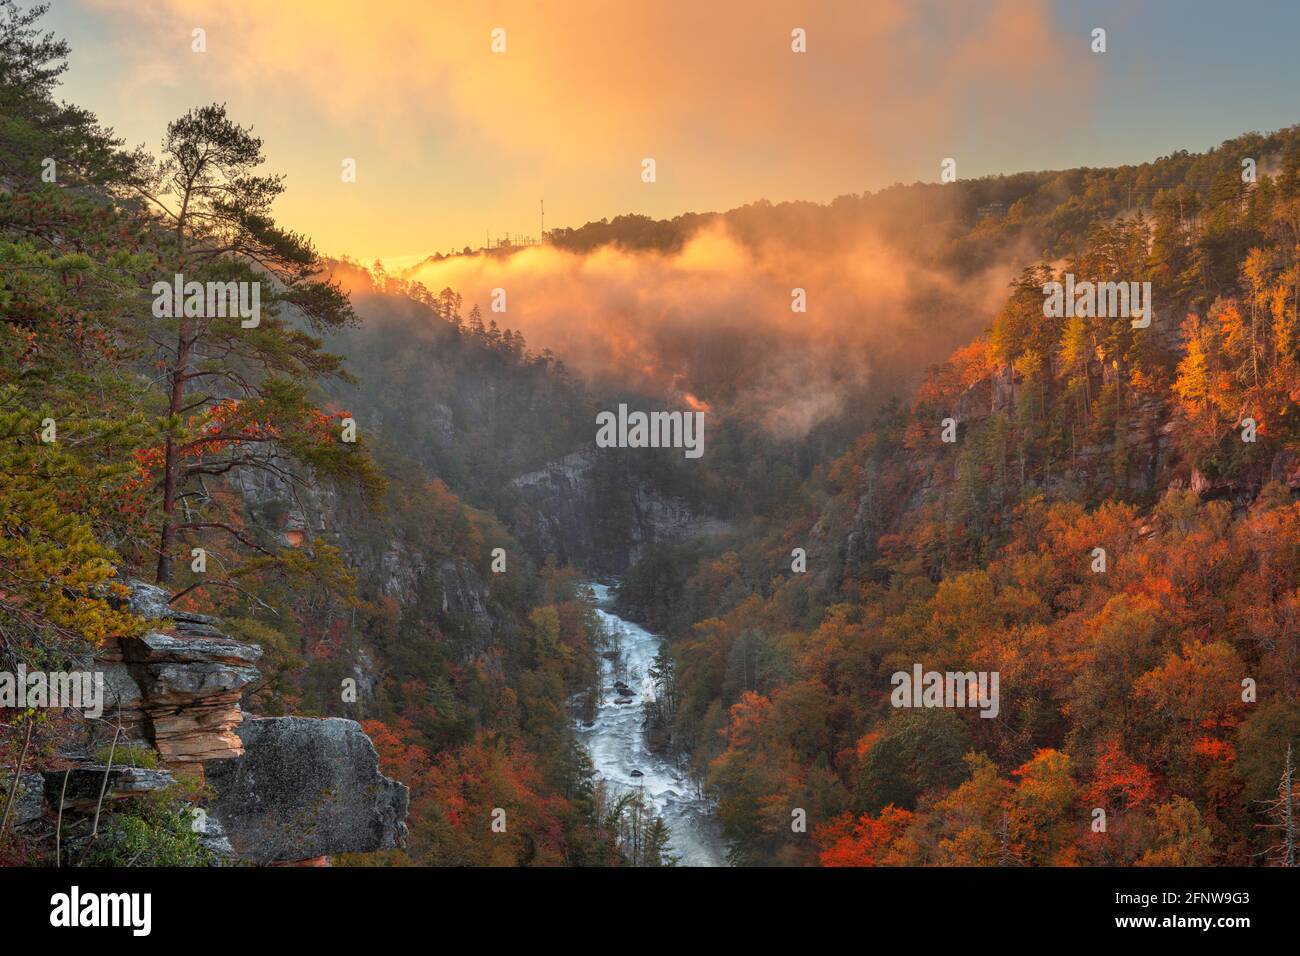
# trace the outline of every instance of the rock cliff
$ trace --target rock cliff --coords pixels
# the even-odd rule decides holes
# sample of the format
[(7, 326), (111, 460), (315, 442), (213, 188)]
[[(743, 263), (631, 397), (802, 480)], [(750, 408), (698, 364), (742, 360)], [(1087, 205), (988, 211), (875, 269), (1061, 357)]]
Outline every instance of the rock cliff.
[(511, 529), (524, 545), (539, 556), (553, 554), (561, 564), (568, 564), (599, 574), (621, 574), (638, 560), (646, 547), (654, 542), (722, 533), (727, 525), (715, 518), (695, 513), (684, 500), (663, 493), (642, 475), (621, 472), (615, 480), (602, 480), (602, 466), (610, 464), (595, 447), (587, 447), (512, 480), (521, 499), (512, 516)]
[[(61, 810), (65, 824), (100, 811), (110, 818), (117, 803), (172, 787), (181, 778), (207, 783), (211, 796), (194, 822), (204, 844), (221, 856), (261, 864), (289, 862), (398, 847), (406, 840), (407, 786), (382, 776), (373, 745), (354, 720), (291, 717), (256, 719), (242, 713), (241, 693), (258, 679), (261, 648), (225, 637), (218, 619), (171, 609), (165, 589), (130, 580), (129, 610), (148, 621), (147, 630), (139, 637), (110, 638), (96, 654), (91, 667), (104, 675), (105, 696), (102, 719), (87, 723), (84, 745), (59, 755), (67, 766), (21, 776), (11, 815), (13, 826), (30, 830), (50, 826)], [(142, 748), (156, 751), (157, 768), (125, 763)], [(0, 797), (9, 782), (0, 778)]]

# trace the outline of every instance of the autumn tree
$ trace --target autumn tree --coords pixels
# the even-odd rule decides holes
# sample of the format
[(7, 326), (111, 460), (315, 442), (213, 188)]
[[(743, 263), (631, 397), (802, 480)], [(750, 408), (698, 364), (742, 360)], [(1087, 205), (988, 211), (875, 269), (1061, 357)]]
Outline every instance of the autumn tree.
[(1153, 847), (1145, 852), (1137, 862), (1138, 866), (1208, 866), (1213, 860), (1213, 837), (1196, 805), (1186, 797), (1176, 796), (1155, 808)]
[(67, 45), (36, 26), (47, 4), (24, 10), (11, 1), (0, 5), (0, 167), (6, 186), (0, 197), (0, 670), (20, 662), (57, 667), (111, 635), (134, 633), (140, 622), (120, 609), (121, 586), (112, 582), (119, 560), (117, 545), (129, 544), (140, 528), (133, 497), (139, 469), (123, 452), (149, 435), (148, 423), (130, 407), (141, 391), (123, 365), (125, 353), (117, 346), (122, 317), (137, 303), (148, 256), (130, 248), (138, 234), (94, 187), (113, 166), (115, 140), (87, 112), (53, 101), (53, 90), (66, 67)]
[(877, 816), (863, 814), (855, 819), (851, 814), (845, 814), (815, 830), (814, 839), (819, 848), (819, 861), (822, 866), (833, 867), (896, 866), (909, 864), (916, 849), (907, 835), (914, 819), (910, 811), (897, 808), (891, 804), (883, 808)]
[(940, 861), (946, 865), (996, 865), (1013, 855), (1007, 825), (1007, 808), (1012, 785), (1001, 777), (994, 762), (984, 754), (970, 752), (964, 758), (971, 776), (935, 805), (935, 814), (942, 822), (943, 836), (939, 842)]
[(1042, 865), (1059, 865), (1071, 862), (1074, 836), (1081, 821), (1075, 816), (1076, 787), (1070, 771), (1070, 759), (1068, 754), (1052, 749), (1042, 749), (1013, 773), (1019, 780), (1012, 794), (1009, 824), (1011, 842), (1021, 850), (1026, 861)]

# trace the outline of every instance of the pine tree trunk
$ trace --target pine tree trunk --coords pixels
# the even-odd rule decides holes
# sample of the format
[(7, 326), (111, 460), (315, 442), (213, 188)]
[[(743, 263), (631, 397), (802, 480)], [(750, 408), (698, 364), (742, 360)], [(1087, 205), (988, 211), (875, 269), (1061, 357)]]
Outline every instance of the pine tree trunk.
[[(176, 531), (175, 512), (176, 508), (180, 468), (179, 451), (174, 430), (169, 430), (165, 446), (161, 532), (156, 579), (158, 584), (167, 584), (171, 581)], [(190, 350), (189, 324), (182, 318), (178, 339), (176, 363), (173, 370), (168, 412), (170, 418), (178, 417), (184, 404), (185, 382)]]

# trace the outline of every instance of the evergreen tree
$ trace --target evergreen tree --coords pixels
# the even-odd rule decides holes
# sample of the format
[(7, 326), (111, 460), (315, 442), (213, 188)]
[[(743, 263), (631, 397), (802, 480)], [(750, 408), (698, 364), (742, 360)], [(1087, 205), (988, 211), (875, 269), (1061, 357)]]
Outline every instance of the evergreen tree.
[(661, 817), (653, 816), (645, 830), (641, 865), (645, 867), (674, 867), (680, 862), (680, 857), (669, 852), (670, 832), (668, 827)]
[(170, 235), (159, 273), (162, 283), (212, 281), (257, 283), (265, 310), (253, 326), (237, 315), (215, 315), (188, 305), (159, 323), (149, 338), (157, 345), (154, 355), (167, 374), (166, 419), (161, 468), (161, 519), (156, 576), (161, 583), (171, 581), (178, 542), (199, 531), (218, 531), (267, 558), (273, 551), (248, 537), (234, 521), (210, 514), (213, 501), (204, 481), (244, 470), (257, 470), (291, 486), (306, 479), (294, 466), (303, 463), (319, 474), (354, 480), (375, 493), (381, 481), (363, 449), (343, 443), (338, 421), (321, 413), (308, 396), (311, 382), (321, 377), (346, 377), (338, 357), (321, 351), (320, 341), (281, 314), (288, 311), (314, 332), (336, 329), (355, 319), (348, 298), (334, 281), (320, 277), (321, 262), (309, 241), (274, 224), (269, 207), (283, 189), (282, 177), (257, 173), (264, 160), (261, 140), (228, 118), (223, 104), (191, 110), (168, 126), (159, 161), (140, 151), (135, 155), (132, 185)]

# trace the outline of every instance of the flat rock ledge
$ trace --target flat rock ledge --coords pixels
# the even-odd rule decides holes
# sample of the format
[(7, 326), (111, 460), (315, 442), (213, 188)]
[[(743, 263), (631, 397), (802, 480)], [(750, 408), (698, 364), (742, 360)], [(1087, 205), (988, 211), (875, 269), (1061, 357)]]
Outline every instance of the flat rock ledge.
[(163, 789), (176, 783), (172, 774), (162, 770), (117, 766), (110, 769), (103, 765), (84, 765), (72, 769), (66, 774), (62, 771), (47, 771), (43, 774), (45, 796), (50, 806), (57, 812), (61, 795), (63, 800), (63, 809), (86, 813), (93, 812), (98, 805), (102, 788), (105, 803), (141, 795)]

